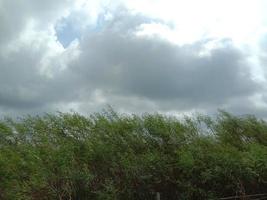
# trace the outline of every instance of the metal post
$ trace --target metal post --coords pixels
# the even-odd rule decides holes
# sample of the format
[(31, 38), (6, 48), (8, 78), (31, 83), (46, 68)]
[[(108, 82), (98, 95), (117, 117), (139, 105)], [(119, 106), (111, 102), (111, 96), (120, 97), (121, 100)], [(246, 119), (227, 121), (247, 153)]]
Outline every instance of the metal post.
[(160, 193), (158, 192), (156, 192), (156, 200), (160, 200)]

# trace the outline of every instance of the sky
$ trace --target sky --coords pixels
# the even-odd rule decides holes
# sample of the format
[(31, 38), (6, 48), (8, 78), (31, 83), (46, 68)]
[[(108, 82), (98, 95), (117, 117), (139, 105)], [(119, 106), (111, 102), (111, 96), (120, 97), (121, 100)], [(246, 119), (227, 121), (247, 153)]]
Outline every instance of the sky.
[(238, 115), (251, 114), (267, 120), (267, 67), (267, 2), (263, 0), (201, 0), (45, 0), (0, 0), (0, 116), (16, 116), (60, 111), (65, 112), (74, 111), (85, 115), (100, 111), (110, 105), (118, 112), (131, 113), (158, 112), (177, 116), (196, 113), (213, 114), (222, 109)]

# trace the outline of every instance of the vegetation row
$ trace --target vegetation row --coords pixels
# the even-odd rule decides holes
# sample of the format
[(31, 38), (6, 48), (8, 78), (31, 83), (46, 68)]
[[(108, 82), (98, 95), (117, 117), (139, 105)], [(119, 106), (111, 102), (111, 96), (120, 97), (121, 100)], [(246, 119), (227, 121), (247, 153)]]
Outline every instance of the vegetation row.
[(253, 116), (235, 116), (223, 111), (218, 112), (217, 117), (201, 116), (178, 118), (156, 114), (130, 115), (119, 114), (111, 110), (89, 116), (83, 116), (77, 113), (66, 113), (48, 114), (40, 116), (29, 116), (16, 119), (5, 118), (0, 121), (0, 199), (7, 200), (50, 200), (54, 199), (65, 200), (105, 199), (116, 200), (134, 200), (155, 199), (156, 192), (160, 193), (161, 200), (217, 199), (221, 197), (248, 194), (267, 193), (267, 123)]

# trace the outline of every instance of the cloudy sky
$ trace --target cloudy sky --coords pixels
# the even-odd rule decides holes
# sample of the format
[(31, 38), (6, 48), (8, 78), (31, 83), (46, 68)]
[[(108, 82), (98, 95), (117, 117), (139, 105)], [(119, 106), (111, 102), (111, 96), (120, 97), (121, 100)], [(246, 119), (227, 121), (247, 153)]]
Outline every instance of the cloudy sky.
[(199, 112), (210, 114), (222, 109), (238, 114), (253, 114), (267, 119), (267, 67), (267, 1), (261, 0), (139, 0), (0, 0), (0, 116), (7, 115), (35, 114), (58, 111), (66, 112), (71, 110), (86, 114), (101, 110), (110, 104), (119, 112), (159, 112), (176, 115)]

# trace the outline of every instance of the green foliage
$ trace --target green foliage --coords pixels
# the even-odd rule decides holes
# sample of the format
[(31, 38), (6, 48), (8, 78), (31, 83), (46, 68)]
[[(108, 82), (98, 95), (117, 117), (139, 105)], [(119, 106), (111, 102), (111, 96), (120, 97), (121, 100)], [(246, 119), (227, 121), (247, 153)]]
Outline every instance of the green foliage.
[(59, 113), (54, 115), (48, 114), (41, 116), (27, 116), (18, 120), (6, 119), (0, 121), (0, 199), (9, 200), (17, 199), (42, 200), (58, 199), (63, 200), (80, 199), (155, 199), (155, 192), (160, 192), (162, 199), (217, 199), (221, 197), (244, 193), (267, 193), (267, 123), (252, 116), (244, 116), (240, 117), (221, 111), (215, 119), (207, 116), (187, 117), (181, 120), (157, 114), (131, 115), (119, 115), (111, 109), (102, 113), (97, 113), (88, 117), (82, 116), (76, 113)]

